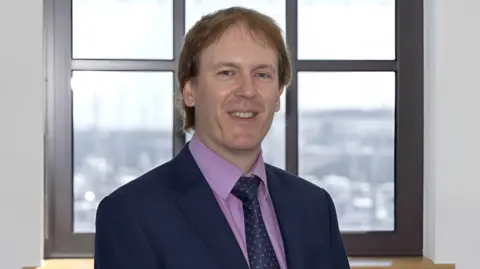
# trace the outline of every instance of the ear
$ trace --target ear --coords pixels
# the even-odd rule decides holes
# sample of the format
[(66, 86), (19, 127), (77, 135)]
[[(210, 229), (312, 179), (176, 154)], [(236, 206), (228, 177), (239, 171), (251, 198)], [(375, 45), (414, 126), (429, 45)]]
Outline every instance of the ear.
[(183, 90), (183, 99), (185, 106), (190, 107), (194, 107), (195, 105), (195, 83), (191, 80), (189, 80), (185, 85), (185, 86)]
[(284, 91), (284, 87), (282, 87), (281, 89), (280, 87), (277, 97), (275, 107), (275, 112), (278, 112), (280, 110), (281, 106), (281, 97)]

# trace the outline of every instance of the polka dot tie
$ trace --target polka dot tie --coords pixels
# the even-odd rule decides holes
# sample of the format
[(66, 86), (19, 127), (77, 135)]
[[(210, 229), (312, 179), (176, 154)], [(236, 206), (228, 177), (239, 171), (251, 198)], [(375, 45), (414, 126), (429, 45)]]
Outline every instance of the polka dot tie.
[(238, 180), (231, 193), (242, 201), (245, 221), (245, 229), (248, 255), (250, 267), (252, 269), (280, 269), (271, 241), (268, 235), (266, 227), (261, 214), (260, 205), (257, 197), (260, 180), (258, 177), (243, 177)]

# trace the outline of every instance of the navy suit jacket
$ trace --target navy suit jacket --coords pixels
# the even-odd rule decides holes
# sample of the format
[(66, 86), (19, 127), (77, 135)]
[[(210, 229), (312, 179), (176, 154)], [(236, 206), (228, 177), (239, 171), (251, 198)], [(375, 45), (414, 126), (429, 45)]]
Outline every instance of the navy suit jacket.
[[(218, 204), (211, 189), (200, 171), (187, 146), (175, 158), (119, 188), (102, 200), (98, 208), (96, 218), (95, 253), (94, 269), (248, 269), (249, 267), (231, 229)], [(285, 248), (288, 269), (349, 269), (349, 264), (339, 230), (335, 208), (331, 198), (326, 191), (294, 175), (267, 164), (266, 168), (269, 191), (272, 197)]]

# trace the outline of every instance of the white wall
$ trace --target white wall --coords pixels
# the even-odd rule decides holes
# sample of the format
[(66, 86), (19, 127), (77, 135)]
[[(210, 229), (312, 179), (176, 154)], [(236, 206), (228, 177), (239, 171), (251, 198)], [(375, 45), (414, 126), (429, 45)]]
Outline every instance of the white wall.
[[(460, 269), (477, 268), (480, 264), (475, 254), (479, 254), (480, 228), (480, 181), (475, 166), (476, 154), (480, 149), (480, 129), (476, 115), (480, 115), (480, 77), (476, 63), (480, 61), (480, 45), (479, 32), (480, 18), (476, 18), (480, 5), (479, 0), (426, 0), (426, 88), (425, 175), (425, 254), (438, 262), (455, 262)], [(44, 98), (42, 44), (42, 0), (16, 0), (12, 1), (0, 1), (0, 193), (0, 259), (3, 268), (18, 269), (25, 265), (39, 265), (42, 256), (43, 216), (43, 118)]]
[(478, 64), (480, 60), (480, 17), (477, 17), (480, 9), (480, 0), (428, 0), (426, 8), (426, 86), (425, 101), (426, 105), (425, 158), (425, 175), (425, 254), (439, 262), (456, 262), (460, 269), (480, 268), (480, 239), (480, 179), (479, 175), (480, 131), (480, 78)]
[(17, 269), (27, 265), (37, 265), (42, 256), (43, 187), (43, 110), (44, 90), (42, 82), (43, 76), (42, 10), (43, 5), (41, 0), (22, 0), (6, 1), (0, 0), (0, 256), (1, 268), (10, 269)]

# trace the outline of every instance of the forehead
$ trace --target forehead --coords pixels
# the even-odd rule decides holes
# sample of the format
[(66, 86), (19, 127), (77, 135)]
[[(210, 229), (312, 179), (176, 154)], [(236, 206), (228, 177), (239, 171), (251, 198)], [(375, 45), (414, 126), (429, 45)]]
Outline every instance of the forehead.
[(226, 62), (230, 62), (238, 64), (248, 64), (252, 65), (261, 64), (276, 65), (277, 61), (277, 53), (272, 47), (268, 45), (263, 36), (250, 30), (244, 26), (239, 25), (228, 28), (219, 39), (204, 50), (201, 55), (202, 60), (207, 64), (214, 64), (219, 61)]

